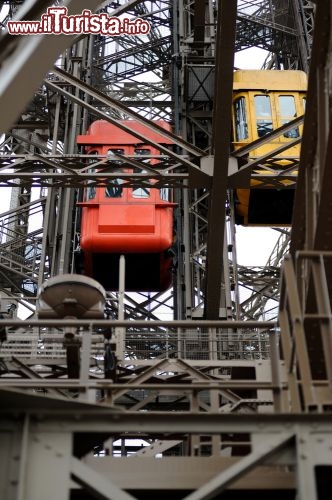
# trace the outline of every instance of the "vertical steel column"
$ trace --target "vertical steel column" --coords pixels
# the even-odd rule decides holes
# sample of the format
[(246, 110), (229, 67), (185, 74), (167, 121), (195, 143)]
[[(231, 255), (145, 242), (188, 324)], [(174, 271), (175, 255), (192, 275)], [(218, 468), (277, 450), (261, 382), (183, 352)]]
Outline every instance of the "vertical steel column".
[[(55, 274), (54, 265), (57, 259), (56, 253), (57, 247), (56, 243), (57, 227), (59, 223), (59, 219), (56, 215), (56, 207), (57, 203), (56, 190), (51, 187), (48, 191), (43, 221), (43, 234), (42, 243), (41, 260), (38, 278), (38, 287), (41, 286), (45, 278), (45, 268), (47, 256), (50, 260), (49, 264), (51, 276)], [(60, 96), (57, 96), (56, 100), (54, 124), (52, 139), (52, 154), (56, 154), (58, 138), (61, 102)]]
[(332, 314), (330, 301), (329, 290), (325, 268), (323, 255), (320, 255), (319, 258), (313, 258), (311, 263), (312, 269), (312, 273), (315, 289), (317, 308), (317, 313), (325, 318), (320, 321), (320, 332), (322, 341), (329, 391), (332, 397), (332, 366), (331, 362), (332, 358)]
[(312, 1), (304, 0), (292, 0), (293, 8), (293, 19), (298, 33), (297, 40), (298, 38), (299, 55), (298, 68), (308, 73), (311, 53), (313, 30), (313, 25), (314, 9)]
[(26, 485), (24, 493), (24, 500), (35, 500), (39, 499), (58, 500), (68, 500), (70, 488), (70, 462), (72, 450), (72, 433), (64, 430), (61, 432), (56, 432), (34, 433), (30, 430), (28, 447), (29, 457), (26, 464)]
[(224, 249), (227, 183), (231, 130), (231, 115), (233, 80), (233, 74), (237, 5), (236, 0), (230, 2), (219, 0), (218, 5), (217, 55), (216, 64), (214, 106), (213, 113), (214, 141), (214, 166), (212, 187), (210, 191), (209, 218), (207, 241), (207, 260), (205, 298), (205, 314), (207, 319), (218, 319), (221, 301), (225, 301), (225, 297), (221, 296), (222, 273), (224, 264)]
[[(118, 303), (118, 320), (124, 320), (125, 314), (124, 304), (125, 286), (125, 256), (121, 254), (119, 261), (119, 280)], [(125, 353), (125, 328), (121, 327), (116, 327), (115, 330), (116, 354), (117, 360), (123, 360)]]
[(296, 444), (297, 485), (298, 498), (301, 500), (318, 500), (315, 476), (315, 466), (314, 459), (312, 456), (314, 450), (313, 450), (309, 433), (299, 431), (297, 435)]
[[(59, 208), (62, 212), (62, 222), (61, 235), (59, 265), (58, 273), (62, 274), (70, 271), (70, 253), (73, 248), (73, 243), (72, 239), (73, 231), (73, 222), (74, 199), (75, 193), (72, 188), (64, 188), (61, 193), (61, 198), (62, 202)], [(79, 107), (75, 102), (70, 117), (70, 126), (68, 130), (67, 144), (66, 153), (74, 153), (76, 150), (76, 136), (80, 128), (80, 122)], [(83, 57), (83, 44), (85, 44), (85, 40), (83, 40), (71, 49), (76, 52), (71, 62), (73, 66), (72, 75), (79, 78), (82, 70), (81, 66)], [(76, 88), (75, 95), (79, 96), (79, 90)], [(61, 218), (61, 213), (59, 213), (59, 217)]]
[(24, 418), (22, 433), (21, 448), (19, 467), (19, 475), (17, 495), (17, 500), (25, 500), (25, 496), (27, 476), (26, 472), (28, 459), (28, 447), (29, 441), (30, 423), (30, 419), (27, 413)]
[(284, 406), (285, 411), (297, 413), (301, 411), (301, 403), (299, 390), (300, 390), (297, 380), (297, 371), (294, 357), (295, 355), (295, 346), (291, 335), (289, 319), (287, 312), (288, 305), (283, 303), (282, 302), (279, 314), (279, 321), (281, 333), (281, 341), (286, 374), (289, 390), (289, 398), (285, 399)]
[(287, 306), (285, 303), (282, 307), (289, 308), (289, 320), (291, 325), (292, 331), (291, 333), (294, 352), (291, 359), (296, 355), (296, 363), (298, 367), (304, 401), (304, 406), (307, 408), (317, 403), (316, 402), (315, 394), (311, 372), (310, 363), (305, 336), (303, 321), (303, 312), (301, 308), (297, 287), (296, 278), (292, 261), (289, 257), (285, 258), (284, 267), (284, 272), (285, 286), (287, 290)]
[[(83, 386), (88, 383), (89, 379), (89, 374), (91, 357), (92, 337), (92, 328), (90, 325), (90, 328), (82, 332), (81, 360), (80, 367), (80, 382)], [(96, 390), (87, 388), (80, 394), (80, 398), (93, 404), (96, 400)]]
[(282, 395), (281, 372), (280, 367), (279, 346), (278, 337), (276, 332), (270, 332), (269, 335), (270, 351), (271, 373), (271, 377), (272, 383), (275, 389), (273, 389), (274, 403), (274, 411), (279, 413), (283, 410), (282, 403)]
[(183, 235), (184, 239), (183, 240), (184, 250), (183, 254), (184, 264), (184, 275), (185, 297), (185, 319), (191, 319), (193, 305), (192, 302), (192, 265), (190, 255), (191, 254), (190, 249), (190, 232), (189, 207), (188, 190), (184, 190), (183, 193)]

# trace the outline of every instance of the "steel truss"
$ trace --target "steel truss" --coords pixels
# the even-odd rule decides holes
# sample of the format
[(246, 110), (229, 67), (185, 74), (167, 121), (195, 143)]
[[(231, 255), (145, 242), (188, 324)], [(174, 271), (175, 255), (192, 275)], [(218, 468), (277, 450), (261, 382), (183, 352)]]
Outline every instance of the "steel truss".
[[(9, 461), (5, 474), (2, 468), (2, 489), (15, 499), (20, 493), (24, 476), (24, 493), (27, 499), (46, 496), (59, 500), (68, 498), (69, 493), (79, 495), (86, 489), (93, 498), (134, 500), (137, 496), (134, 492), (141, 491), (145, 497), (157, 494), (161, 483), (167, 493), (186, 500), (216, 498), (221, 493), (231, 489), (233, 498), (240, 498), (252, 491), (252, 486), (264, 492), (272, 487), (278, 498), (282, 495), (290, 498), (296, 488), (300, 499), (316, 498), (316, 477), (320, 477), (323, 483), (327, 481), (326, 468), (331, 462), (331, 423), (328, 416), (296, 415), (291, 416), (275, 415), (266, 416), (205, 414), (205, 418), (200, 414), (172, 414), (130, 413), (123, 415), (113, 410), (90, 407), (85, 409), (83, 403), (71, 402), (65, 414), (59, 405), (59, 400), (33, 396), (34, 408), (18, 417), (17, 410), (26, 408), (26, 403), (21, 395), (15, 393), (16, 403), (14, 407), (12, 393), (1, 391), (10, 409), (1, 415), (1, 435), (12, 438), (2, 442), (1, 451), (3, 457), (16, 456), (15, 466)], [(139, 442), (152, 433), (157, 438), (146, 451), (148, 455), (139, 460), (139, 449), (136, 458), (115, 458), (109, 455), (91, 456), (82, 442), (83, 435), (95, 436), (95, 440), (108, 438), (110, 450), (115, 446), (111, 442), (129, 436), (139, 436)], [(209, 437), (224, 436), (223, 456), (207, 459), (198, 455), (184, 457), (170, 456), (160, 460), (154, 459), (156, 452), (176, 447), (184, 434)], [(227, 450), (238, 438), (238, 448), (247, 448), (246, 457), (239, 460), (227, 456)], [(157, 436), (168, 434), (171, 427), (172, 433), (161, 445)], [(42, 470), (45, 481), (34, 480)], [(321, 496), (325, 490), (322, 485), (318, 490)], [(199, 475), (191, 473), (192, 469), (200, 471)]]
[[(48, 152), (45, 160), (39, 156), (17, 157), (18, 163), (12, 164), (15, 157), (2, 158), (4, 169), (14, 165), (23, 189), (30, 189), (30, 185), (52, 186), (56, 189), (71, 185), (82, 186), (88, 176), (78, 166), (79, 160), (75, 158), (71, 159), (68, 155), (56, 157), (54, 162), (46, 143), (37, 138), (42, 136), (46, 137), (48, 133), (46, 128), (38, 130), (27, 141), (26, 137), (22, 138), (24, 127), (29, 127), (33, 130), (36, 126), (36, 120), (45, 127), (45, 106), (49, 111), (49, 125), (51, 130), (57, 130), (58, 139), (64, 138), (65, 129), (68, 136), (68, 126), (65, 116), (68, 106), (75, 106), (74, 102), (60, 106), (61, 96), (56, 97), (60, 89), (51, 88), (56, 82), (48, 80), (46, 89), (39, 94), (42, 107), (38, 106), (35, 99), (31, 113), (24, 117), (24, 124), (21, 120), (17, 125), (18, 129), (11, 132), (19, 134), (19, 144), (34, 144), (34, 150)], [(190, 41), (195, 39), (195, 52), (200, 34), (193, 27), (194, 12), (189, 4), (179, 11), (185, 12), (184, 25), (184, 34), (181, 38), (181, 51), (185, 56), (185, 63), (188, 68), (188, 95), (183, 96), (184, 100), (189, 99), (189, 104), (194, 107), (194, 111), (186, 112), (191, 122), (190, 129), (197, 136), (196, 140), (189, 132), (188, 139), (206, 145), (210, 144), (212, 125), (212, 85), (214, 73), (214, 48), (215, 36), (214, 31), (209, 28), (209, 43), (204, 42), (204, 56), (199, 50), (201, 63), (197, 65), (197, 55), (192, 53)], [(87, 78), (95, 87), (99, 88), (109, 96), (122, 97), (124, 102), (137, 106), (138, 98), (134, 103), (130, 101), (133, 94), (140, 97), (140, 104), (146, 103), (147, 88), (149, 88), (150, 105), (153, 99), (154, 106), (160, 92), (164, 92), (165, 103), (169, 102), (170, 80), (163, 80), (154, 84), (129, 82), (129, 75), (119, 75), (114, 84), (114, 75), (111, 79), (106, 71), (102, 71), (102, 80), (98, 83), (97, 78), (101, 52), (111, 54), (118, 52), (118, 47), (111, 48), (101, 44), (104, 40), (100, 38), (91, 46), (86, 44), (86, 40), (82, 42), (85, 47), (69, 53), (68, 63), (62, 64), (69, 68), (75, 66), (88, 67)], [(184, 312), (190, 317), (193, 311), (201, 309), (206, 256), (205, 240), (207, 213), (208, 194), (198, 194), (190, 204), (189, 212), (197, 215), (194, 221), (195, 229), (193, 234), (198, 234), (193, 251), (185, 257), (190, 269), (193, 262), (193, 279), (190, 278), (190, 270), (179, 271), (178, 290), (182, 287), (187, 289), (186, 305), (179, 306), (180, 310), (178, 314), (182, 316)], [(150, 35), (151, 40), (160, 39), (161, 31), (166, 31), (171, 20), (168, 13), (169, 3), (159, 2), (157, 7), (137, 5), (141, 2), (129, 2), (132, 15), (146, 15), (148, 10), (154, 31)], [(244, 18), (248, 15), (258, 23), (267, 20), (269, 9), (267, 3), (249, 2), (242, 2), (238, 9), (238, 23), (241, 27), (245, 23)], [(163, 168), (163, 176), (152, 174), (154, 179), (172, 186), (182, 187), (186, 185), (188, 175), (179, 164), (176, 170)], [(194, 167), (189, 185), (208, 185), (210, 181), (207, 175), (201, 174), (201, 170)], [(212, 4), (208, 11), (206, 21), (208, 25), (216, 21), (216, 6)], [(84, 101), (92, 104), (95, 109), (104, 109), (106, 104), (100, 103), (91, 95), (87, 95)], [(13, 185), (17, 178), (14, 173), (5, 173), (2, 178), (4, 184)], [(114, 116), (124, 115), (127, 111), (113, 110)], [(124, 7), (119, 6), (111, 12), (120, 13), (124, 11)], [(145, 116), (151, 112), (151, 106), (146, 110), (139, 106)], [(55, 127), (54, 118), (57, 111), (59, 114), (59, 105), (61, 110)], [(141, 64), (141, 69), (145, 72), (146, 66), (134, 58), (137, 65)], [(238, 31), (237, 40), (244, 41), (245, 37)], [(106, 41), (106, 45), (118, 43), (111, 38)], [(91, 53), (94, 61), (90, 64), (86, 58)], [(103, 8), (110, 12), (105, 1)], [(202, 143), (204, 133), (210, 131)], [(158, 48), (153, 47), (154, 53), (158, 53)], [(179, 242), (182, 239), (179, 226)], [(83, 114), (86, 120), (87, 108)], [(144, 55), (150, 51), (143, 49)], [(193, 284), (188, 283), (188, 279), (193, 280)], [(158, 54), (160, 61), (163, 55)], [(74, 62), (73, 57), (80, 59)], [(157, 102), (157, 113), (160, 118)], [(207, 127), (207, 119), (211, 121)], [(107, 172), (107, 176), (111, 177), (111, 173)], [(175, 47), (173, 53), (178, 53)], [(64, 162), (68, 168), (63, 168)], [(229, 302), (226, 308), (231, 308)], [(184, 128), (181, 132), (186, 135)], [(174, 69), (178, 66), (178, 59)], [(149, 181), (143, 177), (145, 183)], [(197, 15), (202, 15), (200, 10)], [(252, 39), (251, 34), (247, 39)], [(133, 177), (127, 181), (133, 181)], [(199, 117), (200, 112), (203, 116)]]
[[(25, 323), (5, 314), (1, 336), (0, 389), (5, 410), (0, 410), (3, 468), (0, 483), (4, 498), (86, 498), (147, 498), (169, 489), (175, 498), (199, 499), (216, 498), (221, 492), (258, 495), (261, 488), (303, 499), (321, 499), (327, 464), (330, 468), (331, 430), (327, 412), (331, 407), (329, 271), (329, 253), (299, 256), (306, 261), (300, 272), (287, 258), (282, 291), (280, 323), (262, 320), (278, 301), (279, 265), (289, 242), (289, 235), (283, 232), (264, 269), (248, 269), (237, 265), (233, 212), (225, 191), (243, 181), (237, 174), (227, 177), (230, 101), (234, 52), (257, 46), (269, 52), (265, 68), (307, 68), (311, 55), (314, 7), (311, 1), (215, 1), (144, 2), (133, 0), (123, 2), (68, 2), (73, 10), (97, 6), (113, 16), (124, 13), (149, 19), (152, 29), (147, 38), (77, 37), (52, 70), (55, 53), (70, 45), (60, 37), (46, 50), (42, 42), (35, 48), (4, 36), (2, 41), (4, 70), (13, 67), (12, 80), (4, 79), (2, 124), (6, 129), (0, 156), (0, 184), (17, 188), (12, 208), (1, 216), (3, 240), (0, 245), (0, 280), (2, 303), (23, 303), (34, 313), (37, 288), (47, 277), (71, 271), (77, 242), (75, 204), (76, 188), (110, 182), (116, 176), (107, 157), (95, 158), (103, 176), (87, 174), (86, 156), (77, 152), (74, 138), (98, 116), (115, 123), (118, 118), (134, 117), (146, 123), (159, 117), (173, 120), (175, 151), (160, 150), (157, 164), (146, 173), (124, 175), (124, 182), (173, 187), (177, 194), (177, 269), (173, 289), (165, 294), (142, 294), (110, 293), (107, 297), (108, 321), (40, 321), (34, 315)], [(314, 174), (299, 194), (291, 249), (294, 255), (315, 234), (314, 252), (325, 248), (328, 235), (323, 218), (328, 205), (328, 173), (324, 166), (324, 132), (314, 170), (322, 170), (319, 194)], [(269, 160), (277, 188), (281, 177), (294, 181), (298, 161), (286, 172), (277, 171), (276, 152), (247, 165), (241, 175), (252, 176)], [(21, 7), (37, 19), (46, 2), (0, 2), (3, 26)], [(324, 23), (318, 14), (318, 47), (323, 39), (324, 55), (313, 52), (312, 82), (318, 65), (324, 67), (330, 22), (327, 15)], [(303, 226), (303, 192), (321, 215), (316, 225), (310, 212)], [(21, 81), (43, 54), (43, 63), (23, 93)], [(322, 77), (310, 96), (310, 103), (325, 90)], [(315, 123), (327, 123), (328, 106), (322, 107)], [(309, 131), (304, 157), (314, 163)], [(48, 71), (40, 89), (23, 112), (33, 89)], [(43, 214), (37, 229), (30, 229), (29, 222), (34, 214)], [(241, 302), (238, 287), (251, 288), (251, 296)], [(134, 158), (118, 157), (132, 166), (142, 167)], [(290, 413), (312, 410), (323, 413), (316, 416)], [(280, 361), (278, 339), (280, 326), (283, 352)], [(31, 198), (33, 187), (40, 189), (38, 201)], [(14, 63), (24, 51), (27, 64)], [(178, 320), (159, 321), (163, 314)], [(188, 472), (194, 468), (201, 471), (200, 477)], [(171, 483), (177, 469), (183, 472)], [(131, 454), (136, 457), (134, 474)], [(304, 280), (298, 292), (298, 277)], [(327, 1), (320, 12), (328, 11)], [(161, 453), (162, 461), (153, 460)], [(150, 81), (141, 81), (144, 74)]]

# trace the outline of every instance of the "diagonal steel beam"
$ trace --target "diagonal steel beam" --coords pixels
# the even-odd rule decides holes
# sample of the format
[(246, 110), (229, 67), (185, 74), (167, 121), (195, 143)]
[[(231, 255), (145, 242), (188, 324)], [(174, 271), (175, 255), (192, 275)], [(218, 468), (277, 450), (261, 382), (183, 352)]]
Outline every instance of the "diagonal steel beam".
[[(195, 156), (206, 156), (205, 152), (199, 148), (190, 144), (180, 137), (166, 130), (150, 120), (135, 112), (119, 101), (108, 96), (61, 69), (54, 67), (52, 71), (55, 75), (76, 88), (86, 93), (94, 99), (107, 106), (115, 109), (118, 111), (123, 112), (131, 118), (147, 127), (149, 129), (168, 139), (172, 140), (172, 142), (182, 148), (187, 152)], [(61, 89), (55, 85), (53, 80), (53, 82), (46, 80), (46, 85), (61, 93)], [(131, 130), (130, 133), (136, 137), (141, 138), (139, 133)], [(105, 119), (110, 119), (109, 115), (106, 115)], [(116, 124), (121, 128), (117, 119)]]
[[(190, 171), (199, 173), (203, 178), (206, 177), (206, 183), (209, 184), (210, 177), (206, 174), (192, 162), (174, 152), (170, 149), (153, 141), (146, 136), (138, 132), (131, 130), (131, 128), (122, 123), (116, 118), (114, 118), (91, 105), (50, 81), (45, 81), (46, 85), (53, 90), (59, 93), (88, 110), (93, 114), (115, 125), (125, 131), (141, 140), (145, 143), (153, 146), (178, 162), (182, 165), (187, 167)], [(161, 128), (149, 120), (145, 119), (117, 101), (108, 97), (77, 79), (69, 75), (69, 81), (75, 80), (77, 88), (86, 92), (94, 98), (115, 109), (120, 109), (137, 121), (143, 123), (150, 129), (165, 137), (170, 138), (173, 142), (197, 157), (205, 155), (205, 153), (191, 145), (185, 141)]]
[(214, 498), (236, 480), (268, 458), (290, 444), (294, 437), (293, 433), (281, 433), (273, 438), (264, 441), (262, 445), (230, 467), (218, 475), (193, 493), (187, 496), (182, 500), (209, 500)]
[[(13, 355), (11, 361), (14, 366), (15, 366), (26, 376), (30, 379), (35, 380), (40, 380), (44, 378), (37, 372), (31, 368), (26, 364), (25, 364), (19, 359), (14, 356)], [(59, 389), (50, 389), (49, 393), (53, 395), (58, 395), (66, 397), (64, 398), (69, 398), (69, 396), (66, 392)]]
[[(7, 33), (0, 39), (0, 54), (2, 54), (2, 63), (0, 73), (0, 105), (1, 109), (0, 120), (0, 132), (5, 133), (14, 122), (32, 97), (34, 92), (42, 81), (45, 74), (50, 68), (56, 59), (73, 41), (73, 36), (61, 34), (57, 35), (13, 36)], [(94, 11), (100, 4), (100, 0), (65, 0), (63, 6), (67, 6), (69, 15), (80, 14), (85, 8)], [(43, 0), (31, 0), (27, 4), (31, 9), (24, 9), (24, 18), (28, 20), (40, 18), (50, 3)]]
[(122, 490), (107, 478), (107, 479), (103, 476), (86, 465), (76, 458), (72, 456), (70, 465), (71, 473), (75, 482), (81, 485), (88, 492), (92, 493), (93, 497), (102, 500), (114, 500), (115, 498), (118, 500), (137, 500), (136, 498)]

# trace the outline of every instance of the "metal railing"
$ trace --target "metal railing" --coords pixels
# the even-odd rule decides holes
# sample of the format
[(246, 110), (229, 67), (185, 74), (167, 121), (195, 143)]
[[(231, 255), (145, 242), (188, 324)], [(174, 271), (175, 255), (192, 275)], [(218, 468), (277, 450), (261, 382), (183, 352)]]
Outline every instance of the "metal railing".
[[(266, 330), (260, 331), (254, 328), (236, 331), (229, 331), (225, 329), (207, 328), (162, 328), (152, 326), (148, 328), (123, 328), (122, 345), (119, 350), (123, 361), (146, 360), (153, 360), (171, 358), (178, 358), (186, 360), (247, 360), (270, 359), (270, 333)], [(2, 342), (0, 349), (0, 357), (13, 356), (21, 358), (31, 358), (43, 360), (65, 358), (66, 350), (64, 343), (66, 327), (39, 327), (23, 326), (7, 328), (7, 339)], [(91, 329), (91, 357), (103, 358), (105, 342), (114, 341), (116, 327), (104, 328), (97, 328)], [(87, 331), (79, 327), (75, 336), (75, 341), (81, 343)], [(108, 332), (105, 340), (104, 332)]]

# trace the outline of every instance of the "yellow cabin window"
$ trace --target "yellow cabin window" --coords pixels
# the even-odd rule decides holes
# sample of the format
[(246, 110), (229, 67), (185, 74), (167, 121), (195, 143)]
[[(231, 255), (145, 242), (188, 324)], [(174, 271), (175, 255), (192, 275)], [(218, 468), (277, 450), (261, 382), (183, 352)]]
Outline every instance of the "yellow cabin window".
[(240, 141), (248, 139), (248, 124), (246, 106), (246, 101), (245, 97), (241, 96), (241, 97), (237, 99), (234, 103), (234, 107), (235, 129), (235, 141)]
[(267, 134), (273, 130), (272, 117), (270, 97), (266, 95), (255, 95), (254, 99), (255, 107), (256, 119), (257, 133), (258, 137), (262, 137)]
[[(281, 120), (281, 125), (283, 125), (294, 119), (297, 115), (296, 109), (295, 100), (294, 96), (290, 95), (280, 95), (278, 101), (279, 99), (279, 108)], [(285, 138), (298, 138), (300, 134), (298, 129), (300, 128), (296, 127), (288, 131), (283, 134)]]

